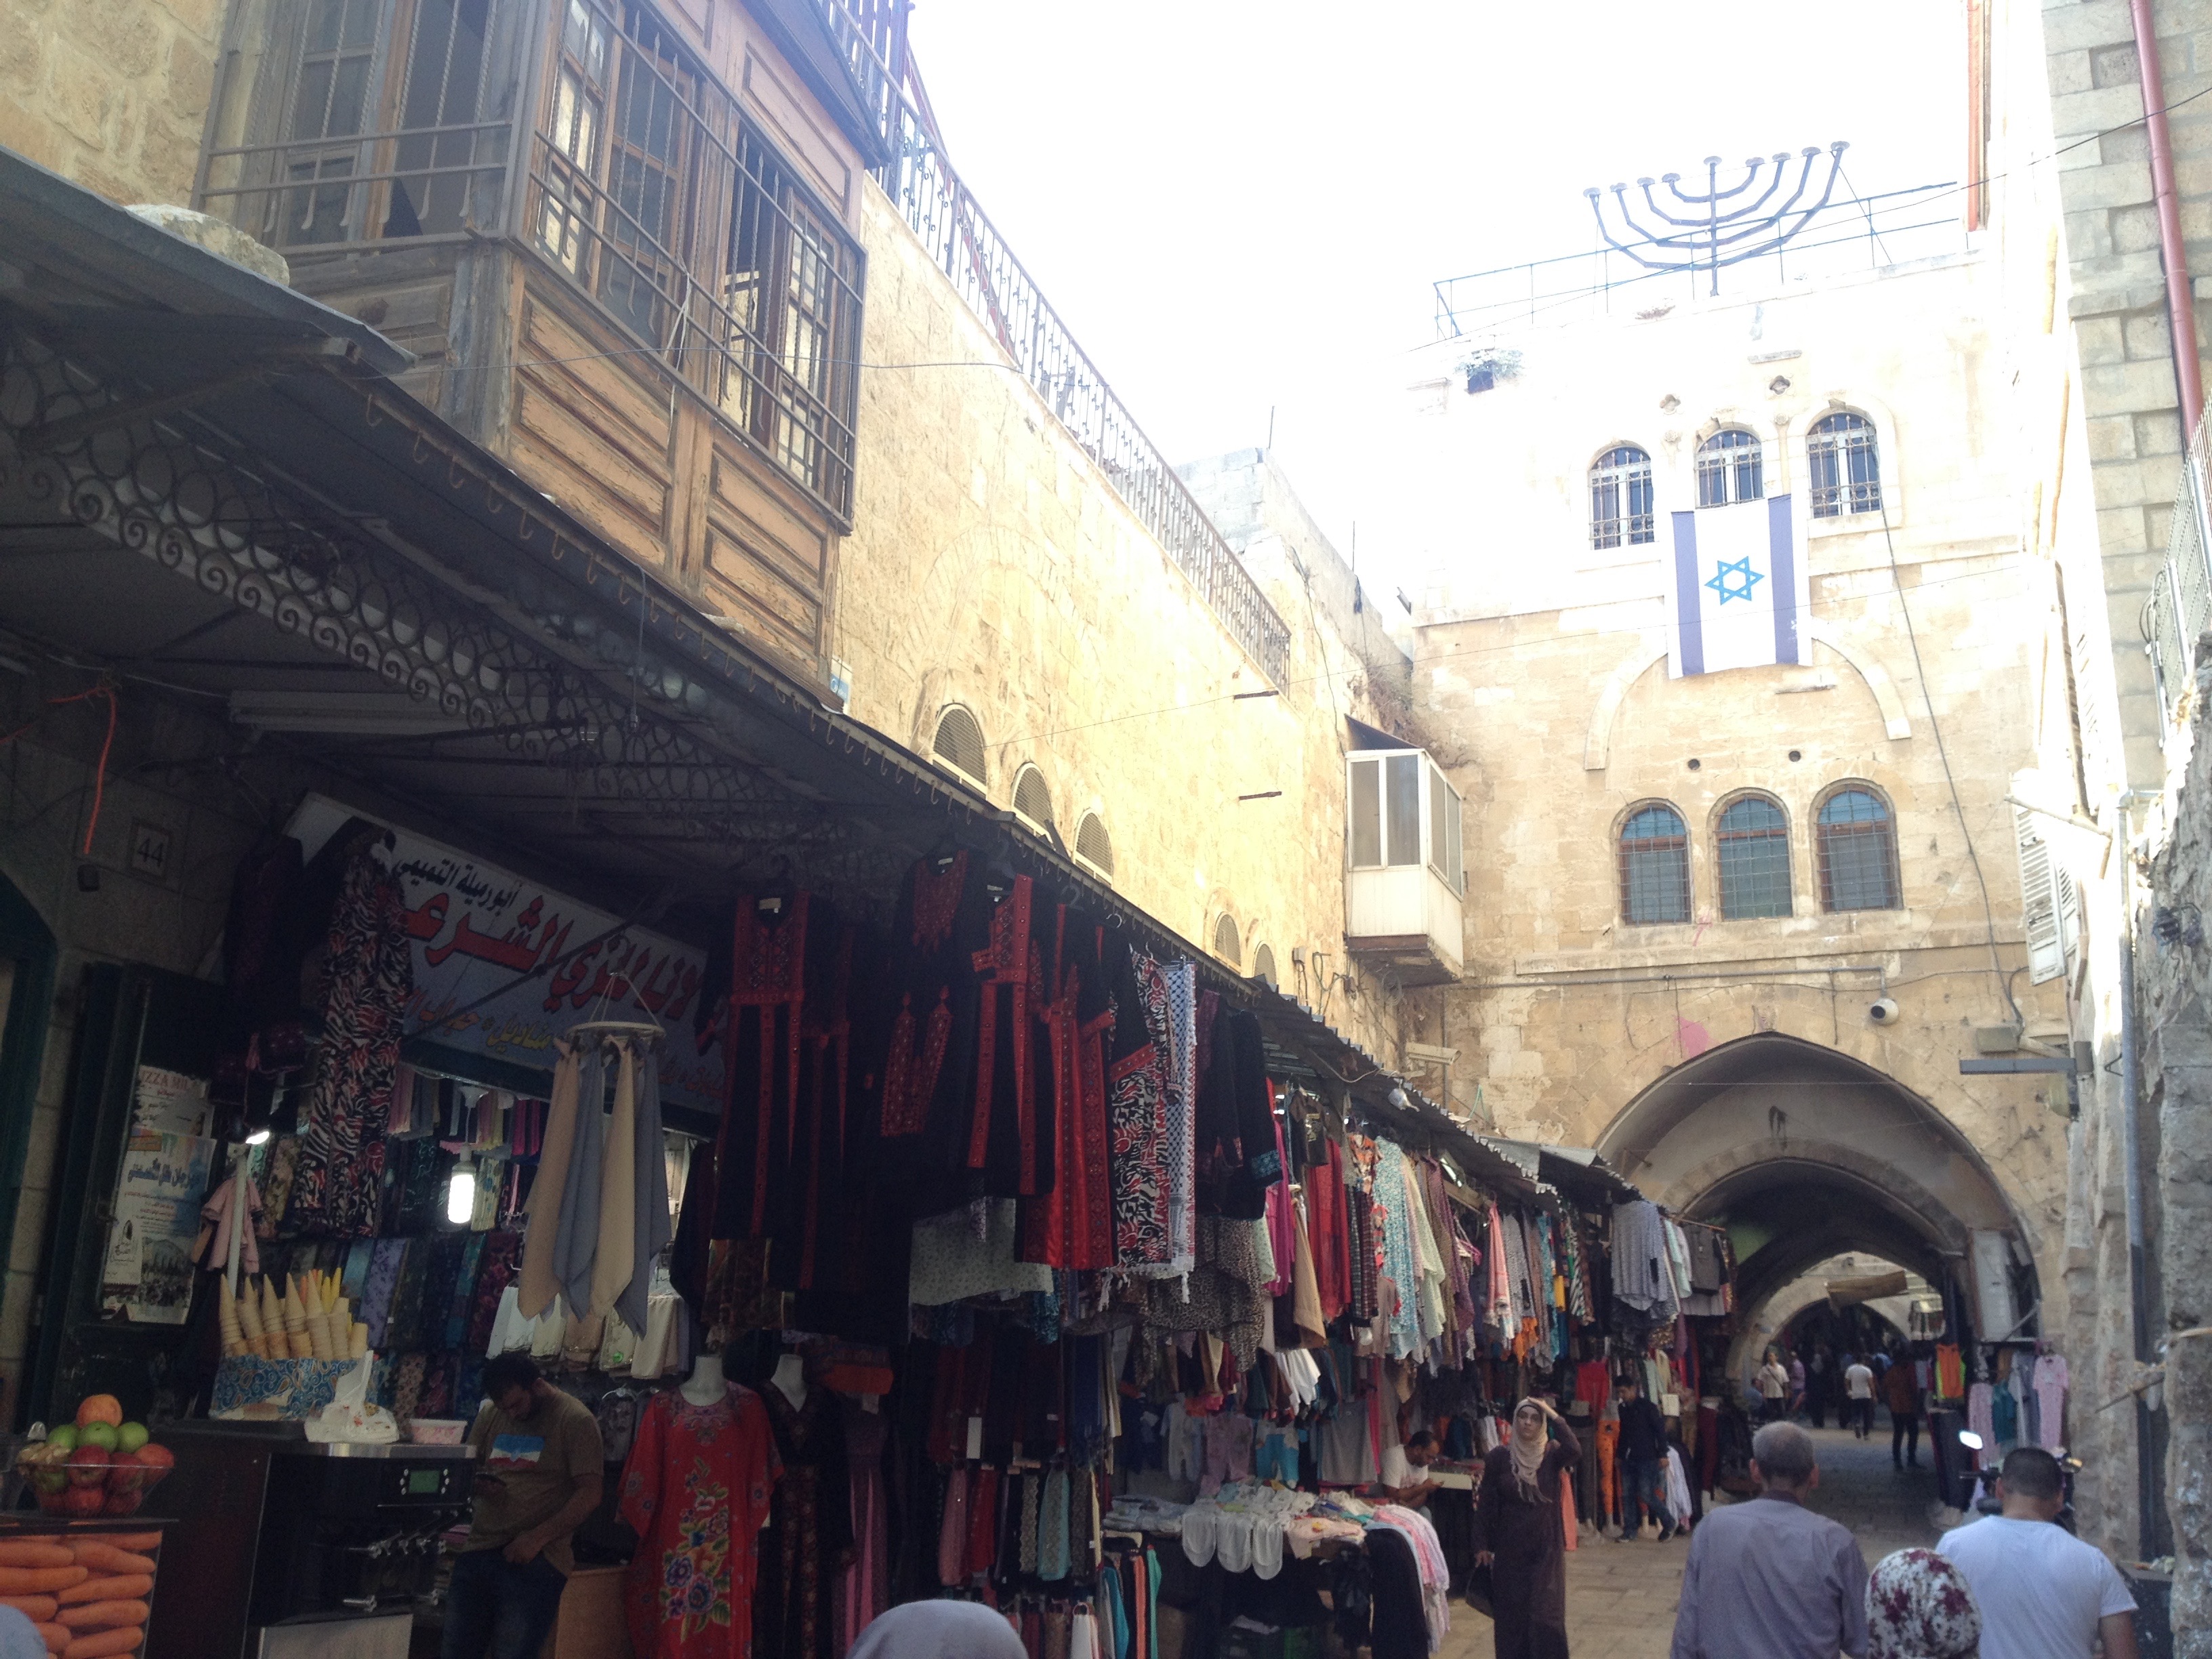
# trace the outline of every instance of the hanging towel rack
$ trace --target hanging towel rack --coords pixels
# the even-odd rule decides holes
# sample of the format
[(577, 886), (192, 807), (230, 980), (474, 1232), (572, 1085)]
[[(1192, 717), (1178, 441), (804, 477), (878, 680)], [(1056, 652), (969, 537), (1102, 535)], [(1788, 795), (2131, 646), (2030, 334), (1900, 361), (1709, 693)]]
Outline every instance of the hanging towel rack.
[(656, 1023), (614, 1020), (592, 1020), (580, 1023), (569, 1028), (564, 1036), (573, 1038), (581, 1036), (628, 1036), (663, 1038), (666, 1036), (665, 1030)]

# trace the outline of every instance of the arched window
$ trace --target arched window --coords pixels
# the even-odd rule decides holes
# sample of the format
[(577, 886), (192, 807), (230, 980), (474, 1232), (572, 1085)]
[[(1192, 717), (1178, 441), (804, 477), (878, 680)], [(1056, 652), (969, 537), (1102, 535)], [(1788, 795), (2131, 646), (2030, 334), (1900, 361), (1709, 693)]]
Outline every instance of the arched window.
[(1079, 825), (1074, 848), (1077, 856), (1103, 876), (1110, 878), (1114, 872), (1114, 855), (1109, 836), (1100, 816), (1094, 812), (1085, 814)]
[(1720, 910), (1723, 920), (1789, 917), (1792, 913), (1788, 821), (1779, 806), (1763, 796), (1745, 796), (1729, 804), (1721, 814), (1717, 827)]
[(1279, 987), (1274, 955), (1270, 945), (1261, 944), (1255, 951), (1254, 963), (1254, 976), (1273, 988)]
[(1878, 511), (1883, 507), (1875, 428), (1863, 415), (1840, 410), (1821, 418), (1810, 428), (1808, 444), (1812, 516), (1824, 518)]
[(1052, 803), (1049, 790), (1039, 769), (1032, 764), (1024, 766), (1018, 774), (1013, 795), (1013, 809), (1033, 830), (1042, 834), (1049, 830), (1054, 823)]
[(1224, 913), (1216, 922), (1213, 938), (1213, 949), (1216, 955), (1230, 964), (1242, 966), (1241, 944), (1237, 926), (1231, 916)]
[(1894, 821), (1888, 805), (1867, 787), (1846, 785), (1830, 793), (1818, 810), (1815, 832), (1822, 908), (1830, 912), (1903, 908)]
[(1698, 504), (1701, 507), (1755, 501), (1764, 498), (1763, 447), (1756, 434), (1741, 428), (1725, 428), (1711, 434), (1699, 447), (1697, 459)]
[(1591, 545), (1598, 550), (1652, 542), (1656, 539), (1652, 471), (1650, 456), (1639, 447), (1624, 445), (1601, 454), (1589, 473), (1591, 510)]
[(1687, 832), (1684, 820), (1670, 805), (1653, 804), (1633, 811), (1620, 832), (1617, 846), (1624, 921), (1632, 925), (1687, 922), (1691, 916), (1691, 889)]
[(983, 734), (975, 716), (964, 708), (952, 704), (941, 713), (932, 744), (935, 756), (981, 787), (988, 782)]

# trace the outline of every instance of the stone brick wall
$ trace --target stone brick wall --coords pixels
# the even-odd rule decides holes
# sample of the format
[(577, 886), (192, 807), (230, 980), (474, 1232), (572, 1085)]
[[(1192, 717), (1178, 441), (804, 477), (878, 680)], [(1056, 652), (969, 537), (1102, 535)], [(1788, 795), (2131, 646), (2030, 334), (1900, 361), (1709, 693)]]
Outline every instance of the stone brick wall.
[[(860, 401), (854, 531), (842, 550), (830, 647), (852, 671), (851, 714), (927, 757), (943, 709), (957, 702), (977, 716), (988, 746), (987, 794), (1008, 807), (1018, 770), (1035, 764), (1050, 791), (1059, 835), (1072, 845), (1083, 814), (1097, 811), (1112, 839), (1116, 890), (1197, 945), (1209, 946), (1223, 915), (1236, 921), (1245, 972), (1261, 943), (1272, 948), (1281, 983), (1393, 1065), (1398, 1063), (1395, 999), (1344, 960), (1344, 715), (1375, 716), (1353, 692), (1364, 668), (1306, 594), (1280, 538), (1255, 541), (1245, 561), (1291, 628), (1290, 670), (1276, 696), (1200, 594), (1128, 511), (1107, 478), (1017, 374), (878, 187), (869, 184), (864, 213), (869, 277)], [(1291, 963), (1294, 948), (1308, 957), (1304, 980)]]
[(118, 203), (189, 203), (214, 76), (224, 0), (0, 0), (0, 143)]

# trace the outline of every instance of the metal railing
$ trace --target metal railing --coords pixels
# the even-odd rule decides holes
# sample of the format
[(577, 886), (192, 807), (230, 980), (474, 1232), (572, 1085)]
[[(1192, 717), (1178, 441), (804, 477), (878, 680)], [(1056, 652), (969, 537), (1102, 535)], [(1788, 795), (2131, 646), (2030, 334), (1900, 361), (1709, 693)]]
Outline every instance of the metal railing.
[(2162, 733), (2185, 718), (2185, 702), (2197, 685), (2203, 637), (2212, 626), (2212, 503), (2208, 503), (2208, 479), (2212, 479), (2212, 447), (2202, 422), (2183, 455), (2165, 561), (2155, 574), (2141, 623), (2146, 647), (2152, 663), (2162, 718)]
[(884, 121), (883, 137), (893, 159), (877, 175), (919, 240), (1000, 348), (1266, 675), (1279, 687), (1287, 679), (1289, 629), (1169, 463), (1146, 437), (945, 159), (926, 103), (903, 63), (895, 12), (883, 0), (816, 0), (873, 109)]
[[(1708, 269), (1656, 270), (1644, 268), (1610, 247), (1589, 250), (1435, 281), (1435, 321), (1439, 339), (1479, 335), (1495, 328), (1657, 310), (1699, 297), (1714, 274)], [(1775, 281), (1868, 270), (1963, 250), (1966, 235), (1950, 198), (1954, 185), (1932, 184), (1890, 192), (1835, 198), (1813, 216), (1803, 232), (1771, 257), (1724, 268), (1747, 285), (1768, 271)]]

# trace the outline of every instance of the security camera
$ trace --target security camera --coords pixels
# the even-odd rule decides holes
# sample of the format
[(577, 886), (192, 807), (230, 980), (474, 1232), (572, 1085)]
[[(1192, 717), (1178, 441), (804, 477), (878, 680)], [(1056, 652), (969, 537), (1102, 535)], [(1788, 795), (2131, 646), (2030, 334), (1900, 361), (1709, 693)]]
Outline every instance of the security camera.
[(1899, 1018), (1900, 1012), (1899, 1006), (1894, 1000), (1884, 996), (1872, 1003), (1868, 1011), (1868, 1016), (1872, 1022), (1880, 1025), (1893, 1024)]

